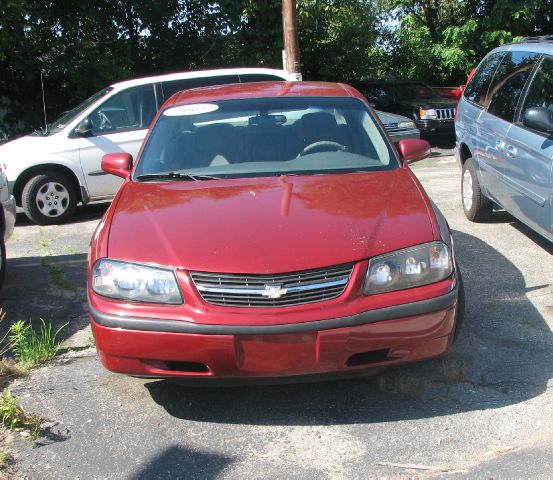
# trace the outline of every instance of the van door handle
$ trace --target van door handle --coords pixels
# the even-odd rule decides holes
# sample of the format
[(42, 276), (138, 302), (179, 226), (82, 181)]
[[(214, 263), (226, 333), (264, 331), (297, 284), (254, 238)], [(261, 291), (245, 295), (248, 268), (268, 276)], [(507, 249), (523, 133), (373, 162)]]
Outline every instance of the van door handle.
[(505, 149), (506, 155), (512, 158), (516, 156), (517, 150), (513, 145), (508, 145)]

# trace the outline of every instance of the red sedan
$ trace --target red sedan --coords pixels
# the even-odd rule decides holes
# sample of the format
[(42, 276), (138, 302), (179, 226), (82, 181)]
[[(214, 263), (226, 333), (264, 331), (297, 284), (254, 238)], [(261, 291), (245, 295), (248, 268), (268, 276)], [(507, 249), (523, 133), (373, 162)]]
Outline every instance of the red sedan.
[(159, 111), (134, 165), (131, 155), (120, 153), (103, 156), (103, 170), (126, 179), (92, 238), (88, 269), (90, 318), (101, 362), (111, 371), (147, 377), (175, 377), (197, 381), (236, 381), (244, 378), (302, 380), (311, 377), (355, 375), (441, 355), (448, 349), (455, 335), (462, 308), (462, 288), (447, 223), (406, 165), (429, 155), (429, 143), (419, 140), (401, 140), (396, 151), (363, 95), (344, 84), (265, 82), (188, 90), (172, 97)]

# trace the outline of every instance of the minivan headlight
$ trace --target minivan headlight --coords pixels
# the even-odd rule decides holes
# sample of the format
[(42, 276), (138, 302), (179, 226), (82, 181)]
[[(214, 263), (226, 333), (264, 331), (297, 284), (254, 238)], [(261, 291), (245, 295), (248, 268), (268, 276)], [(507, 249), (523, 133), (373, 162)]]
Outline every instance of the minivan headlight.
[(182, 304), (183, 300), (174, 271), (167, 268), (150, 266), (106, 258), (102, 258), (95, 263), (92, 270), (92, 288), (95, 293), (111, 298), (141, 302), (169, 304)]
[(419, 107), (419, 117), (422, 119), (435, 119), (437, 118), (437, 114), (436, 109), (430, 108), (432, 109), (425, 109), (421, 107), (420, 109)]
[(437, 241), (378, 256), (370, 259), (364, 289), (366, 295), (393, 291), (425, 285), (443, 280), (449, 277), (453, 271), (451, 255), (448, 245)]

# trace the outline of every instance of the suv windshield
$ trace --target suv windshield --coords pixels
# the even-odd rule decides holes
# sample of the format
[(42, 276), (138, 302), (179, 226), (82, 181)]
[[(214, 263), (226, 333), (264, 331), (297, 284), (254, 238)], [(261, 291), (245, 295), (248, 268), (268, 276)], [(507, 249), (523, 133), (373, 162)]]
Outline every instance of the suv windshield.
[(49, 124), (48, 123), (48, 128), (46, 133), (56, 133), (60, 131), (78, 115), (99, 99), (103, 97), (113, 90), (113, 87), (107, 87), (91, 96), (72, 109), (63, 113), (57, 120)]
[(138, 162), (134, 176), (135, 180), (151, 180), (157, 177), (166, 180), (187, 179), (230, 178), (234, 177), (357, 172), (398, 168), (398, 163), (380, 129), (363, 102), (356, 98), (308, 97), (278, 97), (268, 98), (227, 100), (170, 107), (163, 112), (154, 126)]
[(395, 87), (396, 97), (399, 99), (426, 99), (435, 98), (441, 96), (436, 93), (429, 87), (421, 83), (398, 83)]

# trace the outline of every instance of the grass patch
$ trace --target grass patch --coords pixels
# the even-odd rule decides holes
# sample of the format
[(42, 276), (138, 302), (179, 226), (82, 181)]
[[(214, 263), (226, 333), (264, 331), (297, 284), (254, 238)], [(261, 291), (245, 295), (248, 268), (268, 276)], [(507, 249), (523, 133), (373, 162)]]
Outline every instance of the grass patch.
[(57, 286), (63, 289), (71, 292), (76, 293), (78, 289), (76, 285), (65, 277), (61, 269), (57, 266), (49, 263), (45, 257), (41, 261), (42, 266), (48, 269), (50, 277), (53, 283)]
[(0, 451), (0, 470), (4, 470), (6, 469), (14, 463), (14, 459), (13, 455), (9, 452), (5, 451)]
[(0, 390), (4, 388), (9, 382), (16, 378), (24, 376), (27, 374), (27, 370), (23, 367), (9, 358), (4, 357), (0, 359)]
[(9, 339), (11, 348), (18, 362), (24, 367), (32, 367), (44, 362), (52, 358), (57, 354), (61, 344), (57, 339), (58, 334), (67, 324), (62, 325), (53, 333), (51, 323), (46, 324), (45, 320), (41, 319), (40, 331), (35, 330), (30, 322), (19, 321), (11, 325), (9, 331)]
[(40, 434), (41, 419), (37, 416), (26, 413), (20, 405), (18, 397), (12, 394), (8, 388), (0, 397), (0, 422), (6, 427), (12, 430), (19, 429), (23, 429), (27, 431), (32, 439), (36, 439)]

